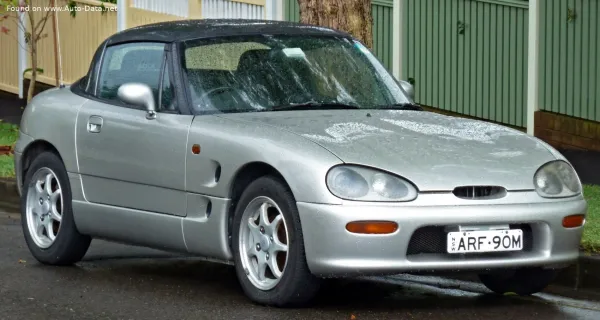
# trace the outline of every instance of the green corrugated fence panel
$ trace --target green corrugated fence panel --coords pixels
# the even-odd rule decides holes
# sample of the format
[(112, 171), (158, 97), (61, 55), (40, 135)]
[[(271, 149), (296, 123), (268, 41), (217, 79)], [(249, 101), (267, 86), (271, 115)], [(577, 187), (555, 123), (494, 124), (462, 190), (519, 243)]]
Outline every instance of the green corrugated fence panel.
[(429, 106), (516, 126), (525, 127), (526, 121), (528, 5), (526, 1), (512, 0), (406, 0), (406, 7), (401, 20), (405, 31), (403, 49), (403, 70), (402, 79), (415, 79), (416, 102)]
[(540, 2), (540, 68), (539, 99), (540, 109), (600, 122), (600, 0), (545, 0)]
[(373, 1), (372, 9), (373, 21), (373, 49), (374, 53), (388, 70), (392, 70), (393, 46), (393, 1), (383, 1)]
[(283, 8), (284, 18), (286, 21), (299, 22), (300, 20), (299, 5), (297, 0), (283, 0)]
[[(393, 12), (393, 0), (373, 0), (372, 8), (373, 22), (373, 37), (374, 41), (373, 50), (375, 54), (388, 70), (391, 70), (392, 66), (393, 48), (392, 44)], [(284, 6), (283, 11), (285, 20), (297, 22), (300, 20), (299, 7), (297, 0), (284, 0)]]

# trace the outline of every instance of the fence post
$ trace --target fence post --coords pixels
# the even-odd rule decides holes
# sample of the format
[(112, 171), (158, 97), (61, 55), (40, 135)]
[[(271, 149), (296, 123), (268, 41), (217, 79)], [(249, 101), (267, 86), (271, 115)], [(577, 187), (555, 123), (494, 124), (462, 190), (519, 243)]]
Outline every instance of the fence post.
[(128, 0), (117, 0), (117, 32), (127, 29), (127, 14)]
[(274, 20), (282, 21), (284, 20), (284, 16), (283, 5), (284, 7), (283, 1), (285, 0), (273, 0), (275, 4), (275, 7), (274, 11), (275, 15)]
[(393, 50), (392, 72), (396, 79), (400, 80), (403, 73), (402, 66), (403, 54), (404, 28), (403, 30), (404, 24), (401, 18), (405, 9), (405, 0), (393, 0), (393, 25), (392, 29), (393, 35), (392, 51)]
[(273, 13), (274, 5), (274, 1), (272, 0), (265, 0), (264, 13), (265, 11), (265, 19), (268, 20), (273, 20), (274, 12)]
[(534, 121), (535, 112), (539, 110), (539, 75), (538, 71), (539, 67), (539, 11), (540, 13), (539, 7), (540, 3), (539, 0), (529, 0), (528, 25), (528, 41), (529, 45), (528, 52), (528, 61), (527, 102), (527, 134), (534, 135), (535, 124)]

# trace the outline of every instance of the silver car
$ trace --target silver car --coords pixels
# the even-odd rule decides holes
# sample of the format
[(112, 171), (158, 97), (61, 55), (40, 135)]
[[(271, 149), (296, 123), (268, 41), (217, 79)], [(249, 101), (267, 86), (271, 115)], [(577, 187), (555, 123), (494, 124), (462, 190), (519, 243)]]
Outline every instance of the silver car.
[(241, 287), (252, 302), (283, 307), (306, 304), (315, 295), (323, 278), (462, 270), (478, 273), (483, 284), (496, 293), (534, 294), (552, 282), (558, 271), (576, 261), (587, 210), (579, 178), (567, 160), (549, 145), (524, 133), (495, 124), (426, 112), (413, 102), (411, 84), (396, 80), (364, 45), (344, 32), (320, 27), (284, 22), (245, 20), (192, 20), (140, 26), (112, 35), (98, 47), (86, 75), (69, 86), (49, 90), (37, 95), (25, 109), (15, 155), (16, 172), (22, 200), (22, 220), (26, 243), (35, 259), (50, 265), (70, 265), (83, 259), (93, 237), (204, 257), (213, 261), (234, 264)]

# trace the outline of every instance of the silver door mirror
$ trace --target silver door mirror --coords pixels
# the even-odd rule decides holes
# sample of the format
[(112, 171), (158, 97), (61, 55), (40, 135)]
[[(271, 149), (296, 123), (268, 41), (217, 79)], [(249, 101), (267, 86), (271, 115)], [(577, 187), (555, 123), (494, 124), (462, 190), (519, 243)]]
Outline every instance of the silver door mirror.
[(409, 81), (400, 80), (399, 82), (400, 82), (402, 88), (407, 94), (410, 100), (414, 101), (415, 97), (414, 98), (415, 93), (414, 92), (414, 88), (411, 83), (407, 82)]
[(147, 112), (146, 117), (147, 119), (151, 120), (156, 118), (156, 107), (154, 97), (152, 90), (148, 85), (141, 83), (125, 83), (119, 87), (117, 94), (119, 98), (124, 102), (130, 104), (144, 108)]

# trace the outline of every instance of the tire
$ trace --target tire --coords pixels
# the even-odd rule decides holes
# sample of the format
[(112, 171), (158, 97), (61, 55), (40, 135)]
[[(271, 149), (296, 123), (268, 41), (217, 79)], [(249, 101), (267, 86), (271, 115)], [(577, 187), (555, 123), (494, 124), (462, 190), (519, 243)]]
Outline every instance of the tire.
[[(72, 205), (72, 196), (68, 177), (65, 166), (57, 155), (52, 152), (43, 152), (35, 158), (25, 176), (21, 199), (21, 217), (23, 232), (28, 248), (35, 259), (44, 264), (53, 265), (71, 265), (81, 260), (87, 252), (91, 242), (91, 237), (80, 234), (77, 229), (73, 218)], [(38, 193), (35, 188), (36, 182), (31, 179), (46, 181), (42, 177), (48, 177), (49, 174), (53, 175), (50, 185), (51, 190), (57, 195), (56, 188), (60, 188), (60, 200), (50, 200), (57, 197), (43, 197), (44, 193)], [(40, 236), (34, 235), (32, 230), (36, 226), (35, 223), (42, 224), (48, 220), (48, 226), (44, 227)], [(59, 222), (51, 217), (53, 204), (55, 204), (61, 218)], [(38, 212), (46, 212), (51, 215), (41, 219), (41, 215), (34, 215), (34, 209)], [(30, 203), (28, 207), (28, 200), (40, 203), (39, 207)], [(54, 236), (53, 240), (48, 236), (49, 228)], [(46, 182), (39, 188), (46, 191)]]
[[(250, 300), (258, 304), (277, 307), (302, 307), (315, 297), (319, 290), (321, 280), (310, 273), (306, 260), (303, 237), (299, 215), (294, 197), (285, 183), (276, 177), (264, 176), (251, 183), (243, 192), (236, 208), (233, 224), (233, 251), (237, 278), (244, 292)], [(258, 249), (256, 242), (251, 241), (256, 239), (245, 236), (252, 233), (248, 227), (248, 218), (243, 226), (249, 231), (241, 230), (243, 214), (254, 206), (263, 203), (268, 199), (272, 200), (276, 206), (269, 209), (276, 213), (278, 209), (283, 218), (279, 228), (284, 227), (287, 234), (287, 258), (283, 268), (280, 268), (281, 263), (278, 259), (275, 267), (284, 271), (277, 283), (268, 288), (255, 285), (258, 278), (254, 278), (254, 273), (257, 269), (253, 263), (245, 258), (247, 252), (261, 253), (268, 246), (264, 245), (262, 249)], [(252, 249), (245, 249), (240, 242), (240, 238), (249, 240), (247, 242)], [(283, 239), (277, 228), (277, 237), (283, 244)], [(263, 236), (268, 237), (269, 233), (266, 229), (264, 235), (258, 234), (259, 238)], [(263, 256), (268, 261), (269, 254)], [(262, 232), (259, 227), (256, 232)], [(269, 248), (276, 242), (271, 242)], [(270, 267), (268, 272), (272, 272)], [(256, 256), (256, 260), (260, 259)]]
[(524, 268), (511, 271), (507, 271), (488, 273), (479, 275), (480, 280), (487, 288), (495, 293), (502, 295), (512, 293), (523, 296), (531, 295), (542, 291), (555, 279), (558, 274), (557, 270), (537, 268)]

